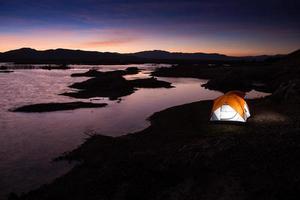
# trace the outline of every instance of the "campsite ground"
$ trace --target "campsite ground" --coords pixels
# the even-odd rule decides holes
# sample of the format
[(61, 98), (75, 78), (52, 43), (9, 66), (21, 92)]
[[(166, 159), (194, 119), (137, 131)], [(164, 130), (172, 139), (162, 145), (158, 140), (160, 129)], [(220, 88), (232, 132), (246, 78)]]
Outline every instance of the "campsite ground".
[[(300, 134), (300, 103), (294, 103), (287, 104), (275, 102), (269, 98), (248, 101), (252, 115), (247, 124), (217, 124), (208, 122), (212, 101), (197, 102), (170, 108), (154, 114), (150, 118), (151, 126), (143, 131), (116, 138), (98, 135), (94, 135), (78, 148), (58, 159), (81, 162), (66, 175), (43, 187), (20, 197), (22, 199), (166, 199), (227, 199), (298, 199), (300, 188), (300, 163), (299, 159), (300, 153)], [(13, 194), (10, 199), (15, 199)]]

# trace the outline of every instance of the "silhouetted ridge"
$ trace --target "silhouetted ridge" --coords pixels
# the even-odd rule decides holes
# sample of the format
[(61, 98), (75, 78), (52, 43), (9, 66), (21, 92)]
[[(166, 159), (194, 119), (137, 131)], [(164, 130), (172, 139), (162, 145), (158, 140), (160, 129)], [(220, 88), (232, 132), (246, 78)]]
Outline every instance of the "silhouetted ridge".
[(297, 50), (285, 56), (282, 60), (278, 62), (278, 65), (289, 66), (299, 66), (300, 64), (300, 49), (298, 50)]
[(138, 57), (144, 58), (155, 59), (175, 59), (198, 60), (227, 60), (236, 59), (238, 58), (227, 56), (222, 54), (212, 53), (191, 53), (171, 52), (158, 50), (155, 50), (151, 51), (145, 51), (139, 52), (132, 54)]
[(76, 50), (62, 49), (55, 49), (40, 51), (28, 48), (24, 48), (5, 52), (0, 54), (0, 61), (5, 62), (28, 63), (123, 63), (130, 62), (134, 60), (138, 61), (138, 58), (133, 58), (129, 55), (127, 55), (116, 53), (89, 51)]
[(249, 61), (261, 61), (275, 57), (266, 55), (260, 56), (237, 57), (231, 56), (227, 56), (222, 54), (212, 53), (193, 53), (171, 52), (159, 50), (136, 52), (138, 53), (129, 53), (125, 54), (117, 53), (106, 52), (88, 51), (79, 50), (61, 49), (62, 48), (41, 51), (29, 48), (23, 48), (0, 53), (0, 62), (30, 63), (59, 63), (57, 64), (65, 63), (69, 64), (73, 63), (80, 64), (116, 64), (139, 63), (145, 63), (149, 62), (158, 63), (172, 63), (180, 61), (183, 62), (193, 62), (195, 63), (203, 61), (240, 61), (244, 60)]

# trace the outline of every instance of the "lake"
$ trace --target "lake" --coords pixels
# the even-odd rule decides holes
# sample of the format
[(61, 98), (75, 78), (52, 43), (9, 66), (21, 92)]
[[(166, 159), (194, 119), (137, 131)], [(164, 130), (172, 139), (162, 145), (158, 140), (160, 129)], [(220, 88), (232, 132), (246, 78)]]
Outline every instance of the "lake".
[[(0, 74), (0, 195), (0, 199), (9, 192), (13, 191), (19, 193), (28, 191), (51, 181), (55, 178), (67, 172), (72, 166), (64, 162), (52, 162), (51, 160), (64, 152), (72, 150), (82, 143), (89, 133), (98, 133), (111, 136), (118, 136), (143, 129), (150, 125), (147, 119), (153, 113), (169, 107), (201, 100), (213, 99), (219, 96), (221, 92), (206, 90), (200, 86), (207, 80), (187, 78), (158, 78), (172, 83), (175, 88), (167, 89), (139, 89), (134, 93), (125, 97), (120, 101), (110, 101), (106, 98), (76, 99), (57, 94), (72, 90), (66, 86), (89, 78), (81, 77), (70, 77), (71, 73), (84, 72), (93, 67), (104, 71), (124, 69), (130, 66), (136, 66), (143, 69), (139, 74), (124, 76), (128, 79), (143, 78), (148, 77), (150, 72), (156, 67), (161, 65), (145, 64), (143, 65), (112, 65), (106, 66), (100, 65), (94, 66), (72, 65), (70, 70), (43, 70), (38, 67), (31, 69), (25, 69), (19, 66), (11, 66), (16, 71), (6, 74)], [(29, 104), (40, 103), (80, 101), (105, 102), (109, 105), (103, 108), (81, 109), (69, 111), (61, 111), (45, 113), (18, 113), (10, 112), (9, 109)], [(252, 91), (246, 96), (250, 98), (265, 96), (265, 93)]]

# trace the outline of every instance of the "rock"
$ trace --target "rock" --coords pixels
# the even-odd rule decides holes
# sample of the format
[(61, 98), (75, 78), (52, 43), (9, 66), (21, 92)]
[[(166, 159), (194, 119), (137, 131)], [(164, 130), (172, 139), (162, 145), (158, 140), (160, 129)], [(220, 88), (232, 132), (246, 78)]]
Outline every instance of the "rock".
[[(106, 72), (89, 72), (89, 73), (97, 76), (82, 82), (74, 83), (68, 87), (79, 89), (79, 92), (72, 92), (64, 93), (61, 95), (72, 96), (70, 97), (81, 98), (104, 97), (108, 97), (112, 100), (116, 100), (120, 97), (125, 96), (131, 94), (138, 88), (170, 88), (172, 84), (164, 81), (160, 81), (154, 78), (143, 79), (127, 80), (123, 77), (124, 73), (128, 73), (121, 70)], [(131, 69), (128, 71), (134, 71), (137, 69)]]
[(5, 66), (0, 66), (0, 70), (7, 70), (9, 68)]
[(127, 75), (133, 74), (137, 74), (140, 70), (136, 67), (127, 67), (129, 68), (125, 68), (127, 69), (125, 70)]
[(15, 71), (9, 70), (0, 70), (0, 73), (11, 73)]
[(70, 75), (73, 77), (97, 77), (109, 75), (117, 75), (121, 76), (126, 75), (137, 74), (140, 70), (136, 67), (129, 67), (124, 70), (119, 70), (104, 72), (98, 71), (95, 69), (91, 69), (86, 72), (82, 73), (76, 73)]
[(17, 112), (47, 112), (65, 110), (72, 110), (82, 108), (94, 108), (103, 107), (107, 105), (106, 103), (100, 103), (94, 104), (96, 103), (77, 102), (68, 102), (66, 103), (46, 103), (38, 104), (26, 105), (12, 110), (10, 111)]
[(100, 76), (104, 73), (102, 72), (100, 72), (94, 69), (91, 69), (86, 72), (82, 73), (75, 73), (71, 74), (71, 77), (95, 77)]
[(246, 78), (246, 76), (241, 73), (237, 73), (233, 71), (232, 71), (225, 74), (221, 77), (215, 78), (210, 80), (206, 83), (202, 85), (204, 87), (208, 89), (221, 91), (225, 93), (232, 90), (237, 90), (246, 92), (250, 91), (253, 87), (252, 85), (252, 81)]
[(108, 97), (113, 100), (119, 98), (119, 97), (128, 95), (134, 92), (134, 89), (130, 83), (124, 78), (119, 74), (117, 73), (104, 73), (99, 76), (92, 78), (82, 82), (75, 83), (69, 86), (69, 87), (79, 89), (81, 89), (77, 92), (68, 93), (64, 93), (61, 95), (72, 96), (70, 97), (81, 98), (102, 97)]
[(139, 79), (131, 80), (128, 82), (134, 86), (132, 87), (141, 88), (172, 88), (171, 83), (164, 81), (157, 80), (157, 78), (152, 77), (151, 78), (143, 79)]
[(300, 79), (293, 79), (295, 80), (291, 80), (281, 83), (277, 90), (274, 91), (270, 98), (277, 101), (297, 102), (300, 102)]
[(230, 68), (218, 65), (213, 66), (205, 65), (174, 65), (171, 67), (162, 67), (155, 69), (155, 71), (151, 73), (152, 76), (163, 77), (182, 77), (193, 78), (206, 79), (215, 78), (221, 76), (229, 70)]
[(72, 69), (66, 64), (60, 64), (62, 65), (54, 66), (50, 66), (52, 65), (42, 67), (42, 69), (49, 70), (55, 69), (56, 70), (63, 70)]

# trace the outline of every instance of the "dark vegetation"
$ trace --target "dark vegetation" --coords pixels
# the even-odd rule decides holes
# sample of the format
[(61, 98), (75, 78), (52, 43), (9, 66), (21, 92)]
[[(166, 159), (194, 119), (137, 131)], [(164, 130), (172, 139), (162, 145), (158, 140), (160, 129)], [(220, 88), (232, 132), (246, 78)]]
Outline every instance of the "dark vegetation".
[(68, 110), (72, 110), (80, 108), (94, 108), (103, 107), (107, 105), (106, 103), (96, 103), (78, 102), (68, 102), (66, 103), (47, 103), (37, 104), (27, 105), (11, 110), (14, 112), (48, 112), (55, 111)]
[(138, 88), (172, 88), (171, 83), (166, 82), (158, 80), (154, 77), (143, 79), (127, 80), (122, 76), (130, 74), (135, 74), (139, 72), (139, 68), (132, 67), (125, 70), (119, 70), (106, 72), (102, 72), (94, 70), (89, 70), (87, 73), (73, 74), (70, 76), (76, 77), (81, 76), (94, 77), (82, 82), (74, 83), (68, 87), (74, 88), (79, 90), (75, 92), (71, 92), (63, 93), (62, 95), (78, 98), (104, 97), (108, 97), (112, 100), (118, 99), (120, 97), (125, 96), (131, 94)]

